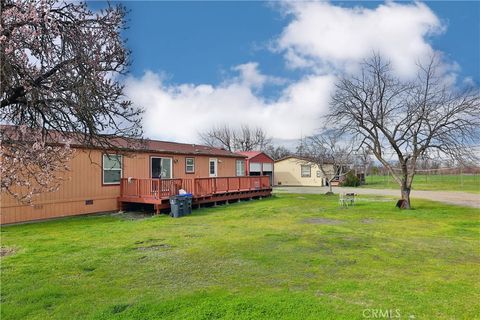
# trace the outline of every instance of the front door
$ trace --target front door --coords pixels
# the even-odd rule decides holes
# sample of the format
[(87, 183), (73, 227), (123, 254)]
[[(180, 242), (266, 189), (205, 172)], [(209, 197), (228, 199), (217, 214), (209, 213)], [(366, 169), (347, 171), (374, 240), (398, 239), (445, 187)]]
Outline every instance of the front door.
[(209, 177), (217, 177), (218, 163), (217, 159), (215, 158), (210, 158), (209, 161)]
[(172, 159), (170, 158), (156, 157), (151, 157), (151, 162), (150, 166), (151, 172), (151, 178), (170, 179), (172, 178)]

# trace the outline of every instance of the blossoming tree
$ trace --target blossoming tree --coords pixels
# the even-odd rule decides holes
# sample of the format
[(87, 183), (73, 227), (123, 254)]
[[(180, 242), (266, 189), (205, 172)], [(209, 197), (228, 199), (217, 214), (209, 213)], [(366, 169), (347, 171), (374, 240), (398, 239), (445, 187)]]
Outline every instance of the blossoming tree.
[(120, 34), (125, 27), (125, 8), (119, 5), (111, 6), (99, 11), (91, 11), (86, 4), (76, 2), (1, 0), (0, 51), (0, 121), (1, 154), (1, 188), (21, 200), (28, 202), (33, 194), (56, 189), (60, 171), (65, 169), (72, 154), (69, 145), (71, 141), (89, 147), (111, 149), (115, 147), (111, 141), (112, 136), (137, 137), (142, 135), (140, 123), (142, 110), (134, 106), (123, 94), (123, 86), (119, 80), (124, 75), (129, 62), (129, 52)]

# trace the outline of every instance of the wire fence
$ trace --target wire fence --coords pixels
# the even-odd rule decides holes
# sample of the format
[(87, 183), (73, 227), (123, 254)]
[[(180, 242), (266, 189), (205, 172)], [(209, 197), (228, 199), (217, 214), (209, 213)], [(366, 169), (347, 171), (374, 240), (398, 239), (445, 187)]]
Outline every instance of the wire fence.
[[(424, 190), (448, 190), (467, 191), (480, 192), (480, 168), (440, 168), (438, 169), (418, 169), (413, 182), (413, 189)], [(398, 187), (398, 184), (390, 173), (386, 170), (382, 170), (366, 176), (365, 181), (367, 187), (382, 187), (389, 188)]]

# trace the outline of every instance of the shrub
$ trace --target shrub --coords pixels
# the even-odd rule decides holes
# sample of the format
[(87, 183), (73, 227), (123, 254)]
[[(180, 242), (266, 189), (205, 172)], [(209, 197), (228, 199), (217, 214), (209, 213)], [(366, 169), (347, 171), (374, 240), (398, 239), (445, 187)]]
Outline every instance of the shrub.
[(349, 171), (346, 176), (344, 181), (342, 182), (342, 186), (355, 187), (359, 186), (360, 184), (360, 180), (355, 174), (353, 171)]

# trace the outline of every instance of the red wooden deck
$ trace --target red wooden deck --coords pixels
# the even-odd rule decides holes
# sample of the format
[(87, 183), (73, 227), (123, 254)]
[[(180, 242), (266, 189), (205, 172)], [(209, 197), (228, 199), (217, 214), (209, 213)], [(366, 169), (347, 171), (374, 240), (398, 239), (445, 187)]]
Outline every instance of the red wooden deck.
[(193, 204), (198, 204), (221, 201), (237, 200), (247, 198), (265, 196), (271, 196), (271, 190), (270, 181), (268, 176), (248, 176), (246, 177), (227, 177), (205, 178), (183, 179), (151, 179), (123, 178), (121, 179), (119, 203), (140, 203), (153, 204), (157, 212), (161, 209), (169, 207), (169, 197), (177, 194), (181, 188), (193, 195)]

